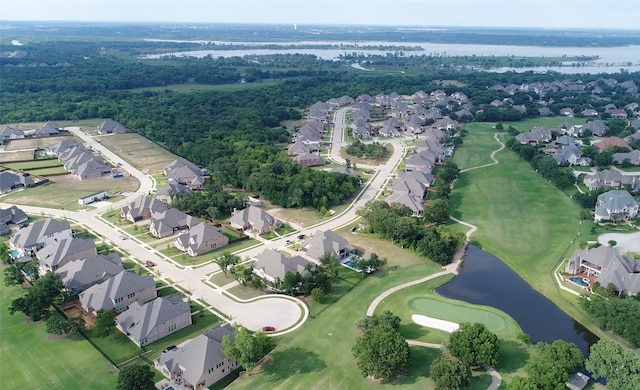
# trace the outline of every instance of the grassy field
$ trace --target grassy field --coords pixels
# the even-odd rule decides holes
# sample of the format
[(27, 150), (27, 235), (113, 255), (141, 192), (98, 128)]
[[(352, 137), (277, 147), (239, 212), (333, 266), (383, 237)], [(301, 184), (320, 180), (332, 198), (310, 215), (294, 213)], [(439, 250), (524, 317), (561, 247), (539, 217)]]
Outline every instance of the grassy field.
[(109, 177), (91, 180), (79, 180), (70, 175), (52, 177), (50, 183), (36, 187), (27, 189), (9, 194), (3, 197), (3, 201), (20, 205), (36, 206), (69, 210), (77, 210), (81, 208), (78, 203), (78, 199), (83, 196), (89, 195), (98, 191), (107, 191), (108, 195), (120, 191), (135, 191), (139, 187), (139, 183), (134, 177), (125, 177), (117, 179), (113, 179)]
[[(462, 173), (456, 183), (452, 198), (452, 214), (456, 217), (478, 226), (478, 230), (473, 237), (485, 249), (499, 257), (515, 270), (537, 289), (548, 295), (556, 291), (550, 274), (567, 247), (578, 232), (581, 210), (574, 202), (537, 174), (530, 166), (514, 153), (505, 149), (496, 156), (500, 161), (498, 165)], [(466, 166), (472, 159), (468, 154), (486, 154), (498, 147), (494, 140), (494, 147), (486, 146), (484, 151), (462, 148), (457, 151), (454, 161), (461, 161)], [(488, 124), (476, 124), (473, 130), (474, 137), (491, 139), (495, 130)], [(487, 144), (479, 141), (475, 144)]]
[(283, 82), (285, 80), (264, 80), (259, 82), (247, 83), (221, 84), (216, 85), (200, 84), (196, 83), (174, 84), (158, 87), (150, 87), (130, 89), (130, 91), (151, 91), (158, 92), (169, 91), (183, 93), (188, 93), (202, 91), (215, 91), (228, 92), (246, 90), (272, 86)]
[(47, 160), (36, 160), (32, 161), (15, 163), (4, 164), (8, 167), (12, 169), (28, 170), (29, 169), (43, 168), (55, 166), (63, 166), (57, 159), (49, 159)]
[(96, 138), (105, 146), (124, 160), (145, 173), (155, 174), (161, 171), (170, 163), (178, 157), (159, 145), (135, 133), (127, 133), (125, 134), (119, 134), (100, 136)]
[(0, 382), (3, 388), (12, 389), (26, 388), (69, 389), (89, 388), (94, 389), (115, 389), (117, 372), (84, 338), (53, 336), (46, 334), (44, 323), (32, 323), (20, 313), (9, 315), (7, 308), (11, 300), (21, 295), (21, 287), (5, 287), (4, 282), (4, 273), (0, 271), (0, 341)]

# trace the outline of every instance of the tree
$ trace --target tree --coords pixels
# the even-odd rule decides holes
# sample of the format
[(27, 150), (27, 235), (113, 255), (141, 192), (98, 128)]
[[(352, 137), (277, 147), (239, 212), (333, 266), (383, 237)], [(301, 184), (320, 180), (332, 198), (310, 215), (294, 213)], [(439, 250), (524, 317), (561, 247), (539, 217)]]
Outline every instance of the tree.
[(234, 255), (229, 252), (225, 251), (222, 255), (214, 260), (214, 261), (220, 268), (223, 272), (226, 278), (227, 276), (227, 270), (231, 269), (240, 262), (240, 256)]
[(314, 301), (320, 303), (321, 303), (324, 301), (325, 297), (325, 291), (320, 288), (316, 287), (311, 290), (311, 295)]
[(353, 354), (356, 359), (357, 365), (365, 377), (369, 376), (386, 380), (392, 379), (400, 374), (408, 367), (409, 361), (409, 347), (407, 343), (400, 333), (391, 326), (387, 324), (381, 324), (357, 339), (352, 351)]
[(371, 316), (367, 316), (361, 319), (356, 323), (356, 327), (364, 332), (368, 332), (373, 331), (377, 326), (387, 325), (398, 332), (401, 320), (401, 319), (390, 311), (386, 310), (381, 314), (375, 314), (375, 313)]
[(122, 367), (118, 375), (117, 385), (116, 390), (155, 390), (154, 378), (154, 374), (148, 365), (133, 364), (135, 365), (131, 365)]
[(607, 388), (613, 390), (635, 389), (640, 388), (640, 359), (630, 350), (626, 350), (612, 341), (601, 340), (590, 347), (590, 357), (586, 362), (586, 369), (592, 372), (594, 378), (606, 378), (607, 382)]
[(51, 315), (46, 321), (46, 332), (50, 334), (59, 335), (68, 334), (70, 331), (70, 325), (68, 321), (59, 315)]
[(535, 344), (532, 355), (527, 364), (525, 369), (530, 379), (535, 382), (539, 389), (546, 390), (554, 390), (565, 383), (569, 379), (570, 375), (582, 368), (584, 363), (584, 357), (576, 345), (562, 340), (557, 340), (550, 344), (542, 342)]
[(115, 315), (116, 313), (114, 309), (109, 310), (99, 310), (96, 314), (96, 320), (94, 324), (93, 331), (94, 335), (98, 337), (103, 337), (111, 335), (115, 327)]
[(259, 332), (255, 333), (241, 326), (235, 328), (234, 340), (228, 335), (223, 337), (222, 343), (224, 355), (230, 359), (237, 360), (241, 366), (250, 371), (255, 365), (255, 364), (275, 347), (275, 341), (263, 332)]
[(24, 278), (23, 274), (21, 270), (17, 265), (13, 264), (8, 266), (4, 269), (4, 282), (5, 286), (20, 285), (24, 282)]
[(439, 198), (432, 201), (429, 206), (424, 213), (424, 218), (428, 221), (440, 224), (448, 220), (450, 215), (450, 210), (449, 201), (444, 198)]
[(531, 378), (525, 377), (517, 376), (512, 378), (512, 380), (508, 383), (507, 390), (539, 390), (535, 383)]
[(7, 243), (6, 242), (2, 242), (1, 244), (0, 242), (0, 258), (3, 263), (9, 263), (10, 259), (9, 247)]
[(322, 266), (328, 275), (334, 278), (337, 278), (339, 273), (340, 268), (340, 264), (337, 258), (331, 253), (327, 253), (320, 257), (319, 260)]
[(55, 298), (59, 296), (63, 287), (59, 275), (49, 272), (35, 282), (32, 287), (24, 296), (13, 300), (9, 308), (10, 314), (14, 314), (17, 310), (27, 315), (33, 321), (37, 321), (48, 313), (49, 309)]
[(468, 388), (470, 386), (471, 378), (471, 371), (469, 365), (456, 358), (449, 359), (445, 358), (438, 358), (432, 362), (430, 370), (430, 375), (435, 384), (435, 390), (460, 390)]
[(499, 341), (496, 335), (490, 332), (483, 323), (462, 323), (458, 330), (451, 333), (447, 347), (450, 353), (470, 366), (476, 366), (484, 364), (495, 366), (497, 362), (499, 350)]

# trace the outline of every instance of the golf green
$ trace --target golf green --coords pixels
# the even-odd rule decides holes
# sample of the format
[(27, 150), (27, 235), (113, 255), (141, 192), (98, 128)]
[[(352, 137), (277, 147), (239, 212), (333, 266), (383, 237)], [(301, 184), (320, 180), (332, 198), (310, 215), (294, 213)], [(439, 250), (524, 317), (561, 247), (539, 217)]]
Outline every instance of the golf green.
[(483, 324), (492, 332), (497, 334), (503, 332), (507, 327), (506, 319), (495, 313), (476, 306), (472, 307), (462, 306), (425, 297), (411, 299), (408, 306), (417, 314), (421, 314), (431, 317), (458, 323), (469, 322), (478, 322)]

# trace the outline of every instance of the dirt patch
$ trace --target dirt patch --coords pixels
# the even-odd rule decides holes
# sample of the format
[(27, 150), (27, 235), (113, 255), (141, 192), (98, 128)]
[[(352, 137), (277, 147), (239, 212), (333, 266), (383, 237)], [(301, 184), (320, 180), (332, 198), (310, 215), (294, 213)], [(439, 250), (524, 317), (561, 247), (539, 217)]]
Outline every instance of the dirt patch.
[(95, 321), (95, 317), (85, 312), (75, 303), (64, 305), (61, 307), (63, 311), (68, 317), (73, 318), (82, 318), (85, 322), (87, 329), (91, 329), (94, 325)]
[(51, 147), (55, 145), (62, 140), (73, 140), (83, 145), (83, 141), (81, 139), (71, 135), (62, 135), (60, 136), (50, 137), (17, 139), (11, 140), (6, 143), (5, 150), (9, 151), (14, 150), (28, 149), (45, 148)]
[(113, 152), (140, 170), (154, 174), (160, 172), (170, 163), (178, 157), (161, 146), (151, 141), (136, 133), (128, 133), (124, 134), (118, 134), (96, 137), (103, 145), (107, 147)]

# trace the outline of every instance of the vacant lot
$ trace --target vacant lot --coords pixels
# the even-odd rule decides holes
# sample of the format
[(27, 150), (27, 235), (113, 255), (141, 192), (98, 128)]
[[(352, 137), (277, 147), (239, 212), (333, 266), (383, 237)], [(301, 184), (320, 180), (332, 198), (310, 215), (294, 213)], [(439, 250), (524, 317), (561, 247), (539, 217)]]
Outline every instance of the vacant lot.
[(7, 163), (31, 159), (33, 158), (34, 152), (30, 150), (25, 151), (18, 151), (6, 152), (0, 153), (0, 163)]
[(170, 163), (178, 157), (171, 153), (159, 145), (135, 133), (128, 133), (126, 134), (118, 134), (101, 136), (97, 137), (100, 142), (122, 158), (143, 172), (151, 174), (155, 174), (161, 171)]
[(139, 187), (139, 183), (134, 177), (125, 177), (114, 179), (109, 176), (100, 179), (86, 180), (79, 180), (70, 175), (51, 177), (51, 182), (47, 184), (32, 188), (25, 189), (8, 195), (2, 198), (4, 202), (14, 203), (20, 205), (36, 206), (70, 210), (75, 210), (79, 209), (78, 198), (100, 191), (107, 191), (108, 194), (113, 194), (119, 191), (135, 191)]
[(4, 273), (0, 271), (0, 293), (2, 300), (0, 319), (0, 375), (3, 389), (115, 389), (117, 372), (84, 338), (53, 336), (46, 334), (44, 322), (33, 323), (20, 313), (9, 315), (7, 308), (9, 302), (22, 294), (21, 287), (5, 287), (4, 282)]
[(16, 150), (28, 149), (45, 148), (51, 147), (55, 145), (62, 140), (73, 140), (79, 143), (83, 143), (81, 139), (71, 135), (63, 135), (59, 136), (52, 137), (34, 138), (29, 138), (12, 140), (8, 142), (5, 146), (5, 150), (9, 151)]

